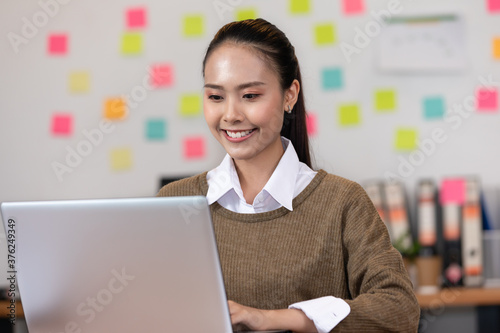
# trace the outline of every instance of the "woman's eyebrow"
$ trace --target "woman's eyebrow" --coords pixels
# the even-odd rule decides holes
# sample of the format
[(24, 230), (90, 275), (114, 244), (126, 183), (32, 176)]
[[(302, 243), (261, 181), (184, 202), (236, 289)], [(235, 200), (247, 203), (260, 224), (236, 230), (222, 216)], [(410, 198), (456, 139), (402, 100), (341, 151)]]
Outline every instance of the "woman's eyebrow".
[[(265, 83), (260, 81), (251, 81), (253, 82), (244, 83), (237, 86), (236, 89), (239, 90), (245, 89), (251, 87), (265, 85)], [(209, 83), (208, 83), (204, 85), (204, 88), (210, 88), (220, 90), (225, 90), (223, 86)]]

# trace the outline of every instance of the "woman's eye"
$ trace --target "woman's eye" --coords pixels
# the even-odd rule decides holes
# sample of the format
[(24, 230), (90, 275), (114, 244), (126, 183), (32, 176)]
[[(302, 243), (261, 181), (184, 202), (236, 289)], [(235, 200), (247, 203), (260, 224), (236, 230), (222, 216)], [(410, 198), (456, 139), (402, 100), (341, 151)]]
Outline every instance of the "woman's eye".
[(248, 99), (254, 99), (258, 97), (260, 95), (258, 94), (245, 94), (243, 97), (243, 98)]
[(222, 97), (218, 95), (209, 95), (208, 98), (210, 100), (218, 101), (222, 100)]

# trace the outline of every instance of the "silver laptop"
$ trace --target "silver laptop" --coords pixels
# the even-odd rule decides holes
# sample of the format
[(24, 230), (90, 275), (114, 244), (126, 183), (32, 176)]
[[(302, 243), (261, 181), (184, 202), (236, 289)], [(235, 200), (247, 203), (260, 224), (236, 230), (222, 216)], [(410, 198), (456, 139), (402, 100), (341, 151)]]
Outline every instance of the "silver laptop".
[(15, 230), (14, 252), (16, 276), (29, 333), (80, 332), (100, 333), (119, 332), (232, 332), (223, 282), (209, 209), (205, 197), (177, 197), (167, 198), (111, 199), (2, 203), (1, 208), (6, 234), (14, 234), (11, 229)]

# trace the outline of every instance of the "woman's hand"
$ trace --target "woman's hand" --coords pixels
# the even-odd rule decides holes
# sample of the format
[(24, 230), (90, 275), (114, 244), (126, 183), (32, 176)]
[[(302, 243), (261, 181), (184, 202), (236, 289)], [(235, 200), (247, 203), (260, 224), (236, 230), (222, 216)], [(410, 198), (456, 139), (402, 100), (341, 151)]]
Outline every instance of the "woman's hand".
[(233, 301), (228, 301), (230, 315), (232, 325), (244, 325), (251, 330), (290, 330), (296, 332), (317, 332), (313, 322), (300, 310), (294, 309), (272, 310), (263, 310), (250, 307), (244, 306)]

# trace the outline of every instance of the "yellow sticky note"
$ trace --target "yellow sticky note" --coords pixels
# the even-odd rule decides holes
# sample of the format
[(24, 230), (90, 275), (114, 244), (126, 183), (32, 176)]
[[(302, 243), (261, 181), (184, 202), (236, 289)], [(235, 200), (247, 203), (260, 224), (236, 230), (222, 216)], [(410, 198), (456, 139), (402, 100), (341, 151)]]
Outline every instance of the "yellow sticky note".
[(131, 169), (133, 163), (132, 158), (132, 153), (130, 149), (128, 148), (117, 148), (110, 151), (110, 161), (111, 169), (114, 171), (120, 171), (127, 170)]
[(181, 115), (186, 116), (195, 116), (200, 114), (201, 112), (201, 98), (199, 94), (185, 94), (181, 96), (180, 105), (180, 111)]
[(187, 37), (193, 37), (202, 36), (204, 33), (204, 17), (201, 15), (188, 15), (184, 17), (183, 24), (183, 35)]
[(113, 120), (120, 120), (125, 118), (127, 114), (127, 110), (126, 101), (122, 98), (117, 97), (119, 98), (109, 98), (105, 101), (103, 114), (106, 119)]
[(122, 37), (122, 43), (121, 47), (122, 53), (127, 55), (140, 54), (142, 51), (142, 38), (141, 34), (137, 33), (125, 33)]
[(289, 0), (290, 13), (295, 14), (300, 14), (309, 13), (310, 11), (310, 0)]
[(69, 74), (69, 88), (70, 92), (79, 93), (88, 92), (90, 88), (90, 76), (88, 72), (84, 71), (76, 71)]
[(240, 21), (248, 19), (256, 19), (257, 17), (257, 13), (256, 9), (250, 8), (246, 8), (248, 9), (242, 9), (237, 11), (236, 14), (236, 21)]
[(315, 35), (315, 41), (317, 45), (324, 45), (333, 44), (335, 41), (335, 32), (334, 25), (330, 23), (327, 23), (323, 24), (317, 24), (314, 29)]
[(401, 151), (409, 151), (414, 150), (417, 146), (417, 139), (418, 133), (416, 129), (412, 128), (397, 128), (395, 136), (395, 149)]
[(493, 39), (493, 58), (498, 60), (499, 58), (500, 60), (500, 37), (496, 37), (494, 38)]
[(377, 90), (375, 93), (375, 110), (380, 111), (390, 111), (395, 110), (396, 106), (396, 94), (394, 90)]
[(338, 112), (339, 120), (339, 124), (342, 126), (347, 126), (356, 125), (360, 123), (361, 119), (359, 107), (357, 104), (346, 104), (340, 106)]

